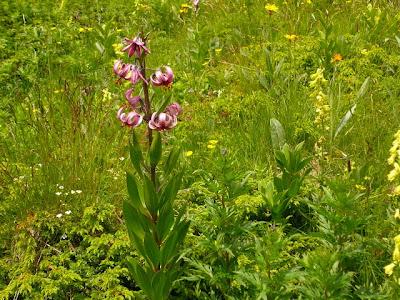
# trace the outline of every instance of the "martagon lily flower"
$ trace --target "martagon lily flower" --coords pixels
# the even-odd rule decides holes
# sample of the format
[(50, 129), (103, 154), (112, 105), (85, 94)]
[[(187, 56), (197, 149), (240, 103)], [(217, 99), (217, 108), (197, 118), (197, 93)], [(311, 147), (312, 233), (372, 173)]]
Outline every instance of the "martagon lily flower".
[(140, 96), (132, 96), (133, 90), (133, 89), (128, 89), (125, 93), (125, 97), (133, 109), (134, 109), (138, 106), (136, 105), (142, 101), (142, 100)]
[(178, 116), (182, 111), (182, 109), (178, 103), (173, 103), (169, 105), (166, 109), (166, 113), (167, 113), (172, 116)]
[(121, 60), (116, 60), (118, 61), (115, 61), (113, 69), (115, 74), (122, 78), (126, 80), (129, 80), (134, 84), (138, 83), (141, 80), (146, 81), (144, 82), (148, 83), (146, 80), (143, 76), (140, 70), (136, 65), (123, 63)]
[(127, 107), (123, 106), (118, 110), (117, 114), (117, 118), (124, 124), (130, 127), (134, 127), (133, 128), (138, 126), (142, 123), (143, 117), (139, 114), (134, 111), (131, 111), (127, 113), (124, 112), (126, 108)]
[(163, 131), (171, 129), (175, 127), (177, 123), (177, 119), (176, 115), (171, 115), (164, 112), (159, 114), (155, 113), (153, 113), (150, 120), (148, 124), (149, 128), (155, 130), (159, 131)]
[(131, 40), (126, 38), (125, 39), (126, 48), (125, 46), (122, 50), (122, 51), (127, 52), (129, 57), (133, 56), (134, 55), (138, 58), (142, 57), (143, 53), (144, 54), (150, 53), (149, 49), (146, 46), (144, 41), (139, 37), (136, 37), (132, 39)]
[(161, 68), (160, 68), (153, 74), (152, 75), (150, 79), (153, 86), (163, 86), (170, 87), (172, 84), (174, 77), (174, 75), (171, 68), (169, 66), (165, 66)]

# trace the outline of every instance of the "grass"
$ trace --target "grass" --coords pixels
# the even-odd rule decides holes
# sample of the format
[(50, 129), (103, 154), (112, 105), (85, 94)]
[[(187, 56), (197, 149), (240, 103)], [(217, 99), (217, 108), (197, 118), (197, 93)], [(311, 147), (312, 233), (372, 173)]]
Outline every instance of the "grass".
[[(396, 285), (383, 272), (383, 266), (389, 263), (397, 224), (392, 217), (398, 198), (388, 196), (395, 186), (387, 181), (389, 167), (386, 163), (394, 134), (399, 128), (400, 62), (399, 3), (395, 1), (274, 1), (280, 10), (269, 15), (265, 9), (266, 2), (249, 0), (201, 1), (198, 15), (190, 8), (186, 14), (178, 12), (183, 1), (132, 1), (128, 3), (113, 1), (27, 1), (0, 1), (0, 219), (0, 238), (5, 241), (0, 258), (15, 266), (19, 263), (13, 256), (18, 228), (32, 214), (47, 214), (53, 218), (58, 212), (71, 209), (78, 220), (88, 207), (112, 204), (116, 218), (121, 218), (121, 201), (126, 196), (124, 174), (128, 167), (128, 129), (120, 126), (115, 117), (118, 106), (122, 103), (121, 86), (117, 86), (111, 69), (124, 36), (132, 37), (141, 31), (150, 33), (149, 65), (156, 66), (168, 62), (176, 76), (172, 91), (174, 101), (181, 102), (184, 112), (176, 129), (166, 134), (169, 145), (181, 145), (185, 151), (193, 151), (193, 155), (186, 158), (187, 174), (182, 194), (187, 193), (191, 215), (217, 213), (206, 201), (217, 200), (222, 189), (227, 188), (221, 165), (223, 160), (240, 177), (252, 171), (245, 194), (258, 195), (260, 182), (276, 171), (274, 152), (270, 135), (270, 118), (276, 118), (283, 126), (287, 142), (293, 146), (304, 141), (303, 154), (313, 157), (311, 174), (297, 200), (306, 199), (307, 207), (332, 205), (321, 202), (323, 191), (332, 181), (340, 181), (350, 193), (363, 193), (352, 221), (358, 217), (367, 222), (359, 236), (348, 238), (349, 245), (363, 248), (359, 257), (355, 249), (345, 250), (358, 259), (368, 257), (370, 264), (363, 264), (358, 271), (346, 266), (346, 259), (330, 255), (322, 243), (304, 242), (304, 249), (311, 254), (301, 264), (292, 259), (291, 264), (304, 272), (294, 283), (297, 295), (308, 297), (319, 295), (311, 286), (303, 284), (305, 278), (321, 278), (311, 272), (310, 264), (326, 258), (320, 267), (332, 266), (331, 273), (339, 286), (349, 287), (349, 297), (364, 299), (361, 295), (395, 295)], [(220, 299), (224, 297), (255, 297), (254, 290), (261, 291), (263, 278), (248, 280), (249, 267), (261, 264), (256, 252), (235, 248), (224, 275), (230, 280), (213, 283), (204, 274), (192, 279), (197, 285), (182, 281), (176, 284), (175, 296)], [(324, 89), (330, 104), (329, 131), (321, 130), (313, 123), (316, 115), (314, 98), (310, 97), (310, 76), (322, 67), (327, 83)], [(301, 233), (310, 238), (322, 226), (313, 212), (298, 208), (287, 214), (308, 223), (309, 232)], [(235, 256), (249, 255), (251, 260), (241, 281), (232, 278)], [(246, 216), (246, 221), (273, 222), (265, 209)], [(219, 263), (209, 259), (199, 250), (194, 257), (215, 271)], [(342, 119), (356, 103), (355, 112), (337, 136), (333, 136)], [(0, 287), (7, 287), (18, 276), (7, 271), (0, 278)], [(315, 145), (322, 136), (325, 155), (318, 157)], [(208, 140), (219, 140), (216, 150), (207, 149)], [(234, 279), (240, 285), (231, 293), (227, 287)], [(292, 230), (286, 230), (280, 238), (294, 239)], [(282, 264), (275, 264), (274, 273), (287, 271)], [(301, 251), (286, 249), (288, 253), (301, 259)], [(196, 296), (185, 291), (195, 286), (198, 290)], [(291, 42), (284, 37), (294, 33), (298, 38)], [(206, 221), (194, 218), (195, 228)], [(335, 62), (331, 59), (341, 53), (343, 60)], [(338, 249), (335, 239), (328, 248)], [(342, 218), (348, 217), (346, 212), (338, 213)], [(271, 247), (271, 242), (257, 241)], [(225, 158), (218, 153), (227, 150)], [(349, 165), (355, 166), (349, 175)], [(122, 226), (120, 221), (111, 226)], [(340, 260), (340, 266), (332, 267)], [(80, 194), (70, 192), (80, 190)]]

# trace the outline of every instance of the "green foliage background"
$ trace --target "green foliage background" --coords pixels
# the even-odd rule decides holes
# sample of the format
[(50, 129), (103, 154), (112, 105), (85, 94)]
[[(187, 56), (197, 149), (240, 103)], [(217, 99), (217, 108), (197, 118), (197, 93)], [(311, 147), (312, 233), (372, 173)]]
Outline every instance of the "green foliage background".
[[(120, 55), (118, 49), (123, 37), (149, 31), (149, 65), (154, 67), (167, 62), (174, 70), (173, 100), (182, 104), (184, 112), (176, 129), (165, 135), (169, 145), (179, 145), (194, 154), (185, 158), (187, 166), (184, 186), (177, 205), (187, 205), (192, 223), (182, 266), (183, 279), (176, 282), (171, 297), (179, 299), (396, 299), (400, 285), (384, 275), (383, 267), (389, 263), (396, 224), (392, 216), (398, 199), (387, 196), (392, 188), (386, 180), (388, 150), (399, 125), (400, 97), (400, 18), (398, 1), (326, 0), (316, 1), (275, 1), (279, 12), (268, 14), (265, 1), (243, 0), (200, 1), (199, 11), (180, 12), (181, 0), (93, 1), (66, 0), (52, 1), (17, 0), (0, 2), (0, 298), (41, 299), (130, 299), (143, 297), (125, 268), (125, 257), (136, 254), (130, 247), (121, 216), (122, 201), (126, 196), (124, 175), (128, 165), (128, 131), (115, 120), (116, 109), (124, 101), (112, 71), (112, 64)], [(300, 155), (312, 158), (311, 173), (307, 174), (298, 193), (291, 198), (283, 223), (273, 219), (260, 187), (283, 173), (276, 161), (270, 135), (270, 118), (276, 118), (283, 125), (287, 143), (293, 145), (305, 141)], [(317, 69), (323, 67), (331, 109), (329, 131), (322, 133), (313, 123), (316, 113), (308, 82)], [(333, 137), (342, 118), (354, 104), (358, 104), (355, 113), (337, 137)], [(314, 146), (322, 135), (326, 137), (324, 158), (316, 156)], [(208, 140), (219, 140), (215, 148), (208, 149)], [(293, 43), (284, 37), (293, 33), (299, 37)], [(344, 58), (334, 63), (331, 57), (339, 52)], [(367, 77), (369, 81), (367, 89), (358, 96)]]

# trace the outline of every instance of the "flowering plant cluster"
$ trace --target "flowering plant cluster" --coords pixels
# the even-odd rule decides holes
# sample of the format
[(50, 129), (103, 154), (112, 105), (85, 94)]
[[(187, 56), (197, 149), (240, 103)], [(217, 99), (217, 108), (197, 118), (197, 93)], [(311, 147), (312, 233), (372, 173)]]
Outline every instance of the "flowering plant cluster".
[[(392, 169), (388, 175), (388, 180), (391, 182), (396, 181), (394, 180), (400, 176), (400, 129), (394, 136), (394, 140), (392, 144), (392, 146), (390, 150), (390, 156), (388, 160), (388, 164), (392, 167)], [(393, 194), (396, 195), (400, 195), (400, 185), (397, 185), (394, 189)]]
[[(184, 209), (176, 216), (173, 204), (182, 180), (183, 172), (180, 168), (179, 160), (181, 151), (176, 148), (172, 149), (162, 165), (163, 157), (161, 133), (177, 126), (177, 118), (182, 110), (178, 103), (169, 104), (169, 98), (163, 101), (159, 107), (155, 107), (151, 100), (149, 87), (158, 88), (171, 88), (175, 75), (169, 66), (163, 66), (159, 68), (150, 76), (146, 76), (146, 57), (150, 52), (146, 44), (146, 38), (138, 36), (132, 39), (125, 39), (125, 46), (122, 50), (135, 59), (133, 63), (125, 63), (120, 60), (115, 61), (113, 69), (119, 80), (129, 80), (133, 86), (125, 92), (126, 103), (118, 109), (117, 117), (122, 124), (132, 129), (132, 138), (130, 144), (130, 157), (135, 173), (127, 172), (127, 186), (129, 199), (124, 201), (123, 208), (124, 216), (130, 239), (139, 256), (139, 259), (128, 258), (128, 267), (135, 281), (149, 299), (163, 300), (167, 298), (178, 273), (179, 249), (186, 235), (190, 223), (184, 217)], [(142, 138), (148, 141), (144, 150), (134, 128), (146, 122), (146, 133)], [(136, 87), (140, 83), (143, 95), (136, 93)]]
[[(394, 140), (390, 149), (390, 155), (388, 159), (388, 163), (392, 168), (387, 177), (390, 182), (395, 181), (400, 175), (400, 169), (399, 165), (400, 161), (400, 130), (398, 130), (394, 136)], [(392, 262), (384, 268), (385, 272), (388, 276), (392, 276), (394, 271), (400, 264), (400, 233), (394, 239), (395, 245), (392, 256)], [(400, 185), (397, 185), (394, 189), (392, 193), (395, 197), (400, 195)], [(395, 209), (394, 219), (396, 220), (400, 219), (400, 209)], [(394, 280), (400, 285), (400, 278), (398, 277)]]
[[(120, 80), (127, 80), (131, 82), (133, 86), (125, 92), (125, 97), (128, 103), (121, 106), (117, 113), (117, 118), (125, 125), (131, 127), (137, 127), (144, 121), (148, 122), (148, 126), (152, 129), (159, 131), (169, 130), (175, 127), (177, 123), (177, 117), (180, 113), (181, 109), (178, 103), (174, 103), (167, 107), (164, 112), (152, 112), (151, 104), (149, 100), (148, 89), (150, 84), (154, 87), (171, 87), (174, 79), (174, 75), (172, 69), (168, 66), (163, 66), (158, 69), (148, 78), (146, 78), (145, 56), (150, 53), (145, 41), (140, 37), (136, 37), (132, 39), (125, 39), (125, 47), (121, 50), (127, 53), (129, 57), (134, 57), (136, 61), (132, 64), (117, 60), (114, 64), (113, 70)], [(136, 84), (142, 83), (144, 94), (144, 99), (139, 95), (134, 95)]]

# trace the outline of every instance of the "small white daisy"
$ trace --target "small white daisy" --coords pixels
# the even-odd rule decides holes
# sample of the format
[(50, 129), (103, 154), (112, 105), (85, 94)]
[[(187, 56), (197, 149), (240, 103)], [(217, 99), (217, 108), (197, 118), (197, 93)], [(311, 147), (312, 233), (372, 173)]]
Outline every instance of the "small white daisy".
[(56, 192), (55, 194), (58, 196), (62, 195), (62, 192)]
[(57, 218), (61, 218), (63, 216), (62, 213), (60, 213), (56, 215)]
[(72, 213), (71, 210), (69, 210), (65, 211), (66, 216), (67, 215), (70, 215)]

